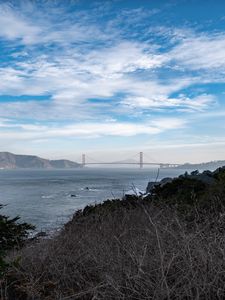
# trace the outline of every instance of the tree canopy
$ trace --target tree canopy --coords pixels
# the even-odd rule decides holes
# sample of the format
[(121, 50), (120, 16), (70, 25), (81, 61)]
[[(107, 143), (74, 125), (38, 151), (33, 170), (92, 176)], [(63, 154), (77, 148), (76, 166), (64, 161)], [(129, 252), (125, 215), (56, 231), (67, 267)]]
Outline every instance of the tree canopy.
[[(3, 215), (0, 214), (0, 277), (3, 273), (3, 272), (7, 266), (7, 264), (4, 259), (8, 251), (17, 248), (21, 247), (26, 239), (29, 233), (29, 231), (34, 229), (34, 226), (30, 224), (26, 223), (21, 223), (19, 222), (20, 218), (19, 216), (14, 217), (16, 218), (11, 218), (7, 216)], [(0, 208), (1, 210), (4, 206), (0, 204)]]

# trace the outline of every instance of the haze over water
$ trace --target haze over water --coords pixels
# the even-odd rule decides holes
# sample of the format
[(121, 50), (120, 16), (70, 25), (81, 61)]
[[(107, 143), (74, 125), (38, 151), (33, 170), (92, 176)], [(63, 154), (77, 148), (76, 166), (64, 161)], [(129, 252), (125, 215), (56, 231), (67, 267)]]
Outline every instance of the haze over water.
[[(125, 191), (131, 190), (133, 186), (145, 191), (148, 181), (155, 180), (157, 175), (157, 169), (130, 169), (118, 168), (110, 169), (98, 168), (62, 170), (0, 170), (0, 203), (8, 205), (3, 208), (4, 213), (12, 217), (19, 215), (22, 221), (30, 222), (36, 226), (38, 230), (49, 230), (58, 228), (70, 218), (76, 210), (84, 207), (89, 204), (113, 198), (121, 198)], [(182, 173), (182, 170), (168, 169), (160, 169), (159, 179), (168, 176), (176, 176)], [(71, 195), (76, 195), (76, 197), (71, 197)]]

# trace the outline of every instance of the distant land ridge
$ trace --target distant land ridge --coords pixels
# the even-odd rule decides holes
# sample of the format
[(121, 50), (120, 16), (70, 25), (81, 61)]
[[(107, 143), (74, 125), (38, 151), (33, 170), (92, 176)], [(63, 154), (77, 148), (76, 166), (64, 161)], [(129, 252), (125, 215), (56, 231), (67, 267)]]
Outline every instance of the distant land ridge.
[(8, 152), (0, 152), (0, 168), (3, 169), (10, 169), (29, 168), (50, 169), (54, 169), (75, 168), (82, 167), (82, 165), (78, 163), (68, 160), (63, 159), (57, 160), (50, 160), (41, 158), (37, 156), (31, 155), (19, 155)]
[(215, 160), (217, 161), (213, 161), (202, 163), (195, 163), (197, 164), (186, 163), (182, 165), (177, 166), (176, 169), (184, 169), (189, 170), (193, 169), (204, 170), (213, 170), (223, 166), (225, 166), (225, 160)]

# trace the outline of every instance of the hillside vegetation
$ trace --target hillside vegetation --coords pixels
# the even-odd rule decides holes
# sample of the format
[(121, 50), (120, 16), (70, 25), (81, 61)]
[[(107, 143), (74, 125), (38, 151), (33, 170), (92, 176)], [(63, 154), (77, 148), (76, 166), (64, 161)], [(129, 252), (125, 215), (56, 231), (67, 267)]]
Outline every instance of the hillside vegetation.
[(161, 187), (157, 186), (150, 195), (144, 198), (132, 197), (128, 200), (109, 200), (95, 206), (87, 206), (83, 211), (77, 211), (71, 221), (67, 223), (56, 237), (49, 239), (30, 242), (20, 250), (10, 254), (8, 261), (17, 259), (19, 263), (10, 267), (4, 277), (1, 291), (3, 299), (31, 300), (50, 299), (141, 299), (225, 299), (225, 170), (221, 168), (212, 174), (213, 179), (210, 184), (205, 183), (200, 180), (187, 175), (179, 177)]

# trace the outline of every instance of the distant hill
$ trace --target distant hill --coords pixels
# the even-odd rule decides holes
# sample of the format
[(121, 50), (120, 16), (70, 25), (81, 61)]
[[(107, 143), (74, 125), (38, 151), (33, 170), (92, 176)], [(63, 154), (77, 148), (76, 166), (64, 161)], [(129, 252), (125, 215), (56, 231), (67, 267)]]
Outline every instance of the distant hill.
[(51, 169), (56, 168), (64, 169), (65, 168), (77, 168), (82, 166), (78, 163), (68, 160), (60, 159), (62, 160), (50, 160), (41, 158), (37, 156), (29, 155), (19, 155), (7, 152), (0, 152), (0, 168), (7, 169), (29, 168)]
[(221, 167), (225, 166), (225, 160), (221, 160), (217, 161), (213, 161), (204, 163), (194, 164), (186, 163), (175, 168), (181, 169), (192, 170), (196, 169), (194, 170), (214, 170), (220, 167)]

